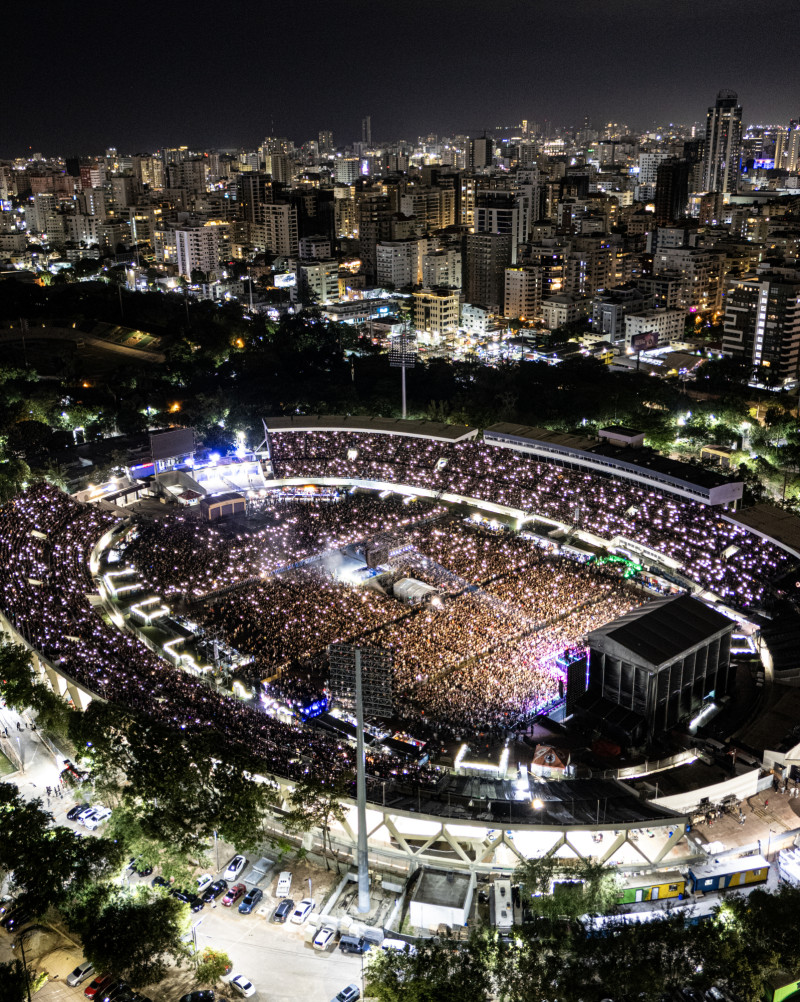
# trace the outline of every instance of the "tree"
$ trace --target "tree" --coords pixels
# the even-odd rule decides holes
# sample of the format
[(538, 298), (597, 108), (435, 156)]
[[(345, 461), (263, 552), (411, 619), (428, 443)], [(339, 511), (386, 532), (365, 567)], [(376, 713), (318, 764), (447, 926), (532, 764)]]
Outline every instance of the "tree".
[(468, 947), (450, 940), (439, 942), (428, 940), (420, 942), (415, 956), (395, 951), (371, 951), (365, 973), (365, 993), (381, 1002), (450, 1002), (456, 998), (473, 1002), (488, 1002), (493, 996), (493, 983), (490, 953), (481, 947), (478, 937), (473, 937)]
[(40, 799), (26, 802), (13, 784), (1, 783), (0, 788), (0, 827), (4, 835), (0, 842), (0, 869), (11, 875), (13, 886), (34, 915), (42, 915), (50, 908), (66, 904), (82, 893), (86, 887), (118, 870), (122, 862), (122, 846), (104, 837), (82, 839), (69, 827), (53, 827), (53, 816), (43, 808)]
[(135, 988), (161, 980), (173, 963), (181, 963), (187, 956), (188, 950), (182, 939), (189, 925), (188, 907), (173, 897), (159, 894), (149, 887), (141, 885), (134, 890), (105, 884), (93, 886), (70, 915), (71, 925), (81, 936), (86, 957), (97, 969), (123, 979)]
[(200, 856), (215, 831), (225, 840), (242, 849), (254, 848), (262, 839), (266, 808), (275, 802), (275, 790), (253, 778), (262, 763), (231, 751), (219, 758), (219, 739), (213, 734), (176, 730), (109, 704), (94, 702), (82, 713), (74, 715), (70, 735), (91, 767), (92, 777), (98, 787), (113, 794), (130, 809), (144, 835), (178, 853)]
[(196, 979), (198, 984), (214, 987), (221, 977), (231, 969), (231, 961), (226, 953), (206, 947), (201, 955), (196, 972)]
[(35, 677), (30, 653), (23, 646), (0, 640), (0, 690), (9, 706), (21, 711), (29, 707), (37, 712), (37, 721), (46, 729), (61, 734), (67, 734), (71, 712), (69, 705), (46, 684)]
[[(284, 829), (290, 833), (303, 833), (315, 828), (321, 828), (323, 832), (323, 846), (330, 849), (329, 829), (332, 821), (343, 823), (348, 815), (341, 803), (342, 798), (353, 795), (353, 776), (338, 776), (334, 778), (324, 778), (308, 773), (297, 781), (289, 799), (291, 806), (284, 819)], [(326, 869), (328, 866), (328, 858), (326, 854)]]
[(20, 960), (15, 960), (0, 963), (0, 986), (2, 986), (2, 996), (3, 1002), (27, 1002), (28, 978), (32, 983), (34, 976), (34, 972), (30, 967), (27, 971)]
[(549, 855), (526, 860), (515, 869), (514, 878), (521, 884), (527, 908), (541, 917), (553, 921), (563, 917), (574, 919), (586, 914), (605, 914), (614, 908), (618, 900), (618, 879), (615, 869), (590, 859), (565, 859)]

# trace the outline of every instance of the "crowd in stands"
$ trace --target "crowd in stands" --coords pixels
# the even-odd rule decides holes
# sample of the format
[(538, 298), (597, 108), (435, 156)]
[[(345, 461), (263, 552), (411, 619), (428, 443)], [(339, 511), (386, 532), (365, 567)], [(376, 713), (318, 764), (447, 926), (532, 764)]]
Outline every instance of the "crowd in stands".
[(476, 440), (458, 443), (424, 442), (392, 435), (342, 431), (285, 431), (272, 434), (273, 459), (276, 475), (284, 477), (355, 477), (380, 483), (398, 483), (435, 492), (493, 502), (568, 526), (578, 526), (608, 541), (618, 536), (642, 543), (673, 561), (681, 572), (743, 610), (760, 604), (765, 582), (785, 570), (789, 557), (778, 547), (723, 519), (718, 509), (613, 477), (544, 463), (529, 455)]
[(424, 516), (432, 516), (445, 509), (425, 500), (406, 503), (396, 496), (382, 501), (369, 494), (360, 493), (348, 496), (346, 506), (334, 501), (318, 504), (301, 501), (283, 501), (275, 507), (257, 531), (247, 531), (237, 524), (232, 528), (201, 523), (195, 513), (153, 522), (141, 522), (128, 548), (128, 558), (165, 599), (181, 594), (190, 599), (196, 599), (241, 582), (255, 575), (266, 575), (314, 555), (387, 531), (399, 531)]
[[(282, 502), (256, 531), (203, 524), (192, 514), (140, 525), (125, 557), (165, 600), (180, 594), (196, 601), (234, 585), (238, 589), (195, 609), (197, 618), (237, 649), (253, 655), (253, 681), (282, 670), (272, 687), (277, 696), (301, 701), (321, 692), (326, 680), (323, 651), (330, 642), (360, 639), (394, 654), (396, 717), (409, 732), (444, 739), (466, 739), (477, 731), (502, 734), (558, 696), (559, 678), (551, 665), (556, 654), (643, 600), (643, 595), (609, 571), (547, 552), (518, 535), (481, 528), (447, 515), (438, 500), (412, 501), (355, 493), (338, 502)], [(94, 694), (185, 730), (214, 728), (223, 743), (242, 747), (263, 759), (265, 771), (295, 777), (321, 764), (327, 774), (352, 772), (354, 754), (349, 744), (307, 726), (286, 723), (218, 693), (200, 679), (161, 660), (132, 634), (118, 630), (92, 606), (88, 596), (96, 590), (88, 565), (90, 549), (117, 521), (116, 515), (74, 501), (53, 486), (36, 484), (0, 508), (0, 608), (26, 640), (61, 672)], [(277, 477), (355, 477), (383, 484), (401, 483), (436, 493), (485, 499), (611, 539), (618, 536), (643, 543), (672, 560), (681, 572), (743, 609), (759, 605), (767, 581), (787, 568), (788, 554), (725, 519), (716, 509), (599, 475), (547, 465), (525, 455), (475, 441), (453, 444), (351, 432), (281, 432), (271, 435)], [(393, 560), (396, 572), (429, 581), (441, 594), (441, 603), (410, 608), (387, 593), (334, 581), (323, 566), (297, 566), (311, 557), (382, 534), (393, 535), (406, 546)], [(438, 770), (406, 765), (373, 750), (368, 769), (377, 778), (405, 777), (435, 786)]]
[[(0, 508), (0, 608), (18, 633), (65, 676), (95, 695), (185, 731), (213, 729), (219, 736), (221, 746), (238, 747), (263, 762), (263, 770), (294, 779), (316, 767), (324, 775), (352, 775), (355, 755), (349, 745), (321, 732), (280, 721), (234, 699), (223, 696), (192, 675), (175, 668), (151, 652), (140, 640), (106, 622), (90, 602), (89, 593), (95, 590), (88, 565), (90, 551), (99, 538), (118, 521), (114, 515), (74, 501), (58, 489), (47, 484), (36, 484)], [(372, 750), (368, 764), (370, 774), (382, 779), (399, 778), (434, 787), (441, 778), (437, 769), (398, 763), (392, 758)]]

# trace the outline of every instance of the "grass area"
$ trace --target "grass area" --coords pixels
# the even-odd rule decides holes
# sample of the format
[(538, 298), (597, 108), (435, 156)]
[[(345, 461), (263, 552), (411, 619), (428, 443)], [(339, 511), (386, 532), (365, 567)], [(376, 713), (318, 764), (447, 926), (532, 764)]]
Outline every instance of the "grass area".
[(0, 751), (0, 777), (5, 777), (17, 771), (16, 768), (10, 760)]

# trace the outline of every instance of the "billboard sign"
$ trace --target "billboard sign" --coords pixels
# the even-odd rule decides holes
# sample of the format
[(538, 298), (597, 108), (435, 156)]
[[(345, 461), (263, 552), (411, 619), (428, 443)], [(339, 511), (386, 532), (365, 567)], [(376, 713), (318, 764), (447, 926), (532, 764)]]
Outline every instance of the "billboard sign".
[(659, 334), (655, 331), (650, 331), (631, 335), (631, 348), (633, 352), (644, 351), (654, 349), (658, 346)]
[(193, 429), (180, 428), (150, 435), (150, 444), (153, 461), (162, 461), (193, 453), (195, 449)]

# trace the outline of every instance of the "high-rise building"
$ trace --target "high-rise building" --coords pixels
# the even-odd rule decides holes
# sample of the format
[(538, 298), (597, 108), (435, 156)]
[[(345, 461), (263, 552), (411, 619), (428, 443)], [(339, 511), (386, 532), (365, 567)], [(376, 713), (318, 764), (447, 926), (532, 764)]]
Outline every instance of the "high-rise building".
[(531, 319), (538, 316), (541, 312), (542, 290), (542, 272), (540, 268), (532, 266), (507, 268), (505, 271), (503, 316), (510, 319)]
[(362, 143), (368, 147), (372, 145), (371, 124), (371, 116), (367, 115), (362, 120)]
[(508, 234), (511, 239), (511, 263), (516, 264), (518, 246), (526, 241), (530, 227), (529, 199), (524, 194), (499, 190), (486, 190), (476, 192), (473, 220), (475, 233), (487, 233)]
[(293, 205), (286, 203), (270, 204), (262, 203), (256, 207), (256, 221), (258, 225), (264, 228), (264, 243), (268, 250), (278, 255), (285, 256), (296, 256), (299, 248), (299, 237), (297, 209)]
[(334, 149), (333, 140), (333, 132), (330, 130), (321, 130), (318, 135), (318, 143), (319, 155), (322, 157), (328, 156), (333, 153)]
[(414, 311), (414, 324), (417, 331), (428, 333), (439, 336), (443, 335), (447, 332), (457, 330), (459, 323), (459, 293), (455, 290), (433, 289), (423, 289), (413, 293)]
[(194, 226), (175, 229), (176, 253), (176, 258), (179, 274), (190, 280), (193, 271), (198, 270), (203, 272), (207, 277), (211, 277), (218, 267), (219, 259), (217, 227), (212, 226)]
[(661, 162), (657, 168), (655, 198), (655, 221), (657, 226), (667, 226), (685, 216), (689, 192), (690, 165), (685, 161), (674, 159), (669, 159)]
[(492, 165), (493, 157), (493, 141), (485, 136), (469, 140), (467, 163), (468, 169), (472, 170), (481, 169)]
[(403, 240), (380, 241), (376, 246), (376, 275), (378, 284), (385, 287), (390, 286), (397, 289), (409, 286), (417, 286), (422, 284), (422, 258), (427, 250), (428, 242), (425, 238), (408, 238)]
[(703, 188), (707, 191), (735, 193), (739, 184), (742, 130), (742, 107), (738, 105), (736, 91), (723, 90), (718, 93), (715, 105), (708, 108), (705, 143), (705, 154), (703, 174)]
[(237, 186), (237, 197), (242, 218), (250, 222), (257, 222), (257, 207), (262, 204), (269, 203), (273, 201), (271, 180), (265, 172), (243, 172), (238, 175)]
[(767, 370), (781, 381), (797, 379), (800, 374), (800, 271), (783, 274), (768, 272), (729, 279), (725, 302), (723, 352), (742, 359), (748, 363), (756, 379), (763, 379)]
[(375, 282), (377, 275), (377, 245), (380, 241), (392, 239), (391, 221), (393, 213), (390, 198), (386, 195), (375, 195), (363, 199), (358, 203), (357, 212), (359, 247), (359, 254), (364, 272), (369, 282)]
[(168, 188), (182, 188), (192, 192), (201, 192), (207, 190), (207, 166), (204, 159), (199, 159), (184, 160), (167, 167)]
[(464, 262), (466, 275), (464, 284), (465, 298), (467, 302), (485, 307), (496, 313), (501, 311), (503, 303), (505, 284), (505, 271), (512, 263), (512, 236), (507, 233), (480, 232), (466, 235), (464, 243)]
[(423, 255), (422, 262), (422, 285), (427, 288), (434, 288), (438, 287), (460, 289), (462, 285), (462, 256), (460, 250), (450, 249), (429, 252)]
[(350, 184), (358, 178), (359, 174), (360, 162), (357, 157), (337, 157), (334, 163), (334, 176), (336, 182), (341, 183)]
[(265, 173), (270, 176), (273, 182), (278, 182), (288, 184), (291, 180), (293, 171), (292, 160), (286, 153), (267, 153), (264, 159), (264, 165)]
[(662, 163), (670, 158), (670, 154), (662, 152), (639, 153), (639, 171), (638, 180), (640, 185), (656, 185), (658, 169)]

